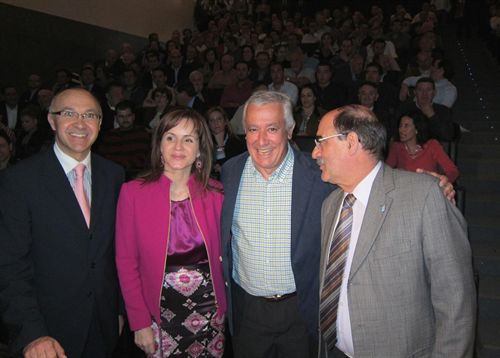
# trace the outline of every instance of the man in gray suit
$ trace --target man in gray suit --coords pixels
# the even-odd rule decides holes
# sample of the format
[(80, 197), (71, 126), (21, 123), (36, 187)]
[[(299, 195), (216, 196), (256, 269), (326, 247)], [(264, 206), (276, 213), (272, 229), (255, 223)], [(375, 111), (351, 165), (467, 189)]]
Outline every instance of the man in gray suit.
[(459, 211), (445, 198), (434, 177), (394, 170), (383, 164), (382, 155), (386, 135), (383, 127), (371, 111), (359, 105), (349, 105), (327, 113), (320, 122), (313, 156), (317, 161), (322, 172), (322, 180), (340, 186), (323, 203), (321, 218), (322, 222), (322, 249), (320, 265), (320, 324), (322, 357), (471, 357), (473, 348), (476, 304), (470, 252), (465, 221)]

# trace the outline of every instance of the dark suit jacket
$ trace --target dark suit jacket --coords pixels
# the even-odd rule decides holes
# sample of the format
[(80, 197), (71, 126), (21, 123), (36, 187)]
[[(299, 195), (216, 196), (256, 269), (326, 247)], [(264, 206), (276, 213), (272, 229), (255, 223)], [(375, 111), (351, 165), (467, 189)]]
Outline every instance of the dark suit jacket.
[(119, 293), (114, 260), (114, 232), (116, 203), (123, 177), (123, 170), (115, 164), (93, 154), (91, 158), (92, 180), (91, 224), (88, 229), (74, 192), (52, 148), (26, 160), (8, 170), (0, 183), (0, 280), (0, 306), (5, 324), (10, 328), (12, 352), (18, 353), (29, 343), (38, 337), (50, 335), (60, 342), (68, 357), (79, 357), (82, 353), (91, 321), (94, 316), (100, 326), (107, 351), (112, 352), (118, 336), (118, 315)]
[[(319, 168), (306, 154), (293, 150), (295, 155), (293, 173), (291, 226), (291, 261), (293, 269), (299, 304), (299, 313), (313, 336), (317, 335), (319, 304), (319, 264), (321, 240), (320, 231), (320, 220), (321, 206), (324, 199), (334, 187), (321, 181)], [(222, 210), (221, 226), (223, 271), (226, 282), (226, 290), (228, 301), (227, 315), (231, 333), (238, 328), (233, 327), (231, 297), (232, 257), (231, 240), (232, 236), (231, 229), (234, 210), (243, 169), (249, 154), (246, 152), (227, 161), (222, 168), (221, 178), (224, 185), (225, 197)]]
[[(6, 126), (8, 126), (8, 123), (6, 103), (2, 102), (0, 102), (0, 121)], [(18, 106), (17, 115), (17, 119), (15, 129), (16, 132), (20, 131), (22, 127), (21, 126), (21, 112), (23, 108), (21, 102), (19, 102)]]

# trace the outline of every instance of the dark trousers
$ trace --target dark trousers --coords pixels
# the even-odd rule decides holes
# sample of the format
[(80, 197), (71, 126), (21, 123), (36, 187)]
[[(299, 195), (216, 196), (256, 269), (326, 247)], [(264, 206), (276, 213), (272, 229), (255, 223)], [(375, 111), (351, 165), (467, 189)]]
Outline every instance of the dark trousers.
[(304, 358), (317, 356), (317, 341), (312, 338), (298, 312), (297, 295), (278, 302), (271, 302), (261, 297), (256, 297), (246, 293), (243, 289), (233, 282), (233, 290), (232, 294), (233, 306), (234, 327), (233, 344), (234, 356), (238, 358)]

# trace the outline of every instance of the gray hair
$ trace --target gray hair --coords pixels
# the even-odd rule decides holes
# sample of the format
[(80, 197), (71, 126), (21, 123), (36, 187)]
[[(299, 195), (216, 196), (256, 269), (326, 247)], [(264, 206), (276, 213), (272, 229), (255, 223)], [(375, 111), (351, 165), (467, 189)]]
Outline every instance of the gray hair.
[(356, 133), (363, 148), (365, 150), (373, 154), (377, 159), (382, 160), (384, 159), (384, 151), (386, 143), (386, 136), (387, 136), (385, 128), (372, 111), (365, 107), (360, 105), (347, 105), (338, 109), (340, 112), (333, 124), (337, 132), (348, 134), (350, 131)]
[(248, 106), (252, 104), (255, 105), (260, 106), (274, 103), (281, 104), (283, 111), (286, 128), (288, 130), (293, 129), (295, 125), (295, 121), (293, 115), (293, 106), (291, 101), (289, 97), (285, 94), (279, 92), (273, 91), (255, 91), (251, 96), (246, 102), (244, 106), (243, 113), (243, 124), (245, 124), (246, 114)]

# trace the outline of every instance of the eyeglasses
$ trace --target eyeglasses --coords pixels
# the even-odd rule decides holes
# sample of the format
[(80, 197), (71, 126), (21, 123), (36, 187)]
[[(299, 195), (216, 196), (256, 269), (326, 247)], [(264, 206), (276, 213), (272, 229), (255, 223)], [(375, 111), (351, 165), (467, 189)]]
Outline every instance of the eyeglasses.
[(320, 147), (321, 143), (328, 140), (332, 138), (343, 136), (347, 135), (345, 134), (347, 133), (340, 133), (336, 134), (324, 137), (319, 136), (315, 137), (314, 141), (316, 146), (319, 147)]
[(67, 120), (76, 119), (80, 119), (80, 118), (84, 121), (98, 121), (102, 119), (102, 115), (97, 113), (91, 112), (80, 113), (75, 111), (69, 110), (63, 110), (59, 111), (54, 111), (48, 112), (53, 115), (57, 115)]

